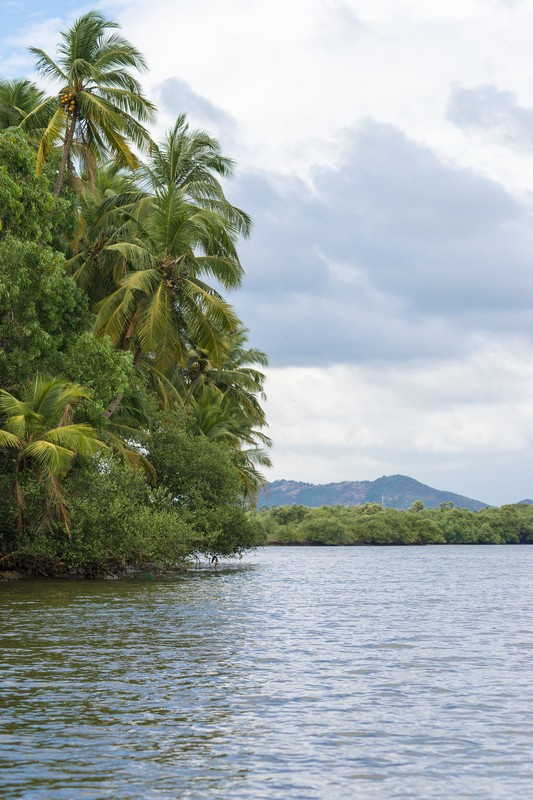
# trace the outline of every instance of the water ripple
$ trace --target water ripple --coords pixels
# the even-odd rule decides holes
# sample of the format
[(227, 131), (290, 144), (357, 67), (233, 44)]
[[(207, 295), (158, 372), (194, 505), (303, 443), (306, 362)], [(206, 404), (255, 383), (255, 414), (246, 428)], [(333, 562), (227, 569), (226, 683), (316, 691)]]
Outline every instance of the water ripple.
[(529, 797), (533, 776), (530, 758), (533, 714), (530, 680), (533, 547), (494, 547), (358, 548), (285, 548), (257, 551), (240, 564), (160, 582), (66, 582), (11, 584), (0, 587), (0, 709), (0, 796), (6, 800), (203, 800), (210, 799), (297, 800), (492, 798)]

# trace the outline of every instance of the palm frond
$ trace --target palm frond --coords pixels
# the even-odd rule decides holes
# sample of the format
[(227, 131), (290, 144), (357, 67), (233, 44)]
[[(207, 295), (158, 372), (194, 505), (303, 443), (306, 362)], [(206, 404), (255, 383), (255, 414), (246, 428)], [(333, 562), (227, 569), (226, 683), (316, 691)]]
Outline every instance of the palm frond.
[(62, 417), (66, 405), (74, 405), (90, 397), (90, 393), (86, 388), (65, 381), (59, 378), (49, 380), (38, 378), (34, 383), (32, 390), (33, 399), (32, 404), (34, 408), (42, 417), (45, 423), (54, 424)]
[(183, 380), (174, 366), (172, 378), (163, 372), (157, 369), (155, 365), (146, 360), (140, 363), (140, 367), (148, 374), (149, 382), (159, 399), (160, 405), (163, 410), (171, 410), (172, 408), (184, 406), (187, 393), (187, 389)]
[(26, 458), (32, 458), (41, 467), (60, 477), (66, 474), (70, 468), (76, 454), (71, 450), (57, 445), (43, 439), (39, 439), (29, 443), (21, 450), (21, 455)]
[(108, 335), (115, 344), (118, 344), (121, 340), (125, 340), (125, 335), (129, 324), (135, 313), (136, 307), (136, 301), (134, 293), (128, 287), (120, 286), (117, 290), (102, 300), (97, 307), (97, 314), (94, 327), (95, 335), (99, 336)]
[[(14, 80), (0, 80), (0, 129), (19, 126), (23, 127), (30, 132), (40, 128), (46, 127), (45, 117), (36, 110), (47, 106), (51, 99), (45, 98), (45, 94), (32, 81), (16, 79)], [(35, 124), (25, 125), (25, 121), (31, 115)]]
[[(158, 274), (156, 270), (149, 269), (154, 265), (154, 257), (142, 242), (127, 241), (117, 242), (108, 245), (104, 248), (107, 251), (120, 253), (134, 269), (139, 269), (143, 271)], [(129, 278), (138, 273), (129, 273), (128, 278)]]
[(131, 466), (143, 470), (147, 478), (151, 483), (155, 483), (157, 479), (156, 471), (148, 458), (140, 452), (129, 445), (122, 437), (117, 435), (107, 428), (102, 433), (102, 438), (106, 440), (108, 447), (112, 450), (124, 461)]
[(82, 456), (92, 456), (100, 449), (105, 449), (105, 444), (97, 438), (97, 434), (94, 428), (86, 424), (79, 423), (75, 424), (66, 425), (49, 430), (43, 435), (42, 440), (47, 441), (62, 448), (73, 451)]
[(19, 415), (24, 416), (29, 411), (29, 407), (25, 402), (18, 399), (4, 389), (0, 389), (0, 413), (7, 416)]
[(7, 447), (16, 449), (20, 450), (23, 446), (23, 442), (21, 438), (15, 434), (9, 431), (0, 429), (0, 447)]
[(60, 80), (68, 84), (68, 76), (54, 60), (40, 48), (30, 47), (29, 51), (37, 57), (35, 68), (38, 73), (45, 78), (54, 81)]
[[(142, 320), (138, 329), (138, 334), (142, 349), (144, 353), (154, 353), (155, 363), (163, 369), (167, 368), (174, 362), (181, 362), (185, 355), (182, 339), (179, 335), (175, 321), (175, 310), (172, 295), (164, 283), (160, 281), (158, 287), (150, 293), (143, 307)], [(134, 273), (137, 278), (145, 277), (145, 273)]]
[(37, 155), (36, 168), (39, 175), (45, 162), (50, 154), (53, 150), (54, 146), (60, 138), (66, 125), (66, 116), (63, 108), (59, 107), (56, 110), (50, 120), (41, 138)]

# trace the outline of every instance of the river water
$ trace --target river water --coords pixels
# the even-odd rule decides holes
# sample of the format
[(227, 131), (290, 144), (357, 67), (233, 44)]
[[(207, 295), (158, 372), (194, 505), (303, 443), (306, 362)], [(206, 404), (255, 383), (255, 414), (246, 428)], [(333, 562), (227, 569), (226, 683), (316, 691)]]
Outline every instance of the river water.
[(245, 798), (256, 800), (351, 800), (355, 798), (523, 798), (533, 796), (532, 589), (533, 546), (450, 547), (268, 548), (249, 554), (242, 561), (167, 580), (17, 583), (0, 585), (1, 682), (0, 796), (4, 800), (200, 800)]

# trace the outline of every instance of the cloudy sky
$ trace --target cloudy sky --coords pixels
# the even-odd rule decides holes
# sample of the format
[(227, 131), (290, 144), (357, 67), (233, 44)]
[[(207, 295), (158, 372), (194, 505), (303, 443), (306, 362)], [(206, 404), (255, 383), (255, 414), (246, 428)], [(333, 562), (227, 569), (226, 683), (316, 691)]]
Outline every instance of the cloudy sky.
[(231, 199), (253, 215), (255, 232), (240, 248), (247, 275), (244, 289), (231, 298), (251, 332), (252, 344), (269, 352), (268, 411), (275, 463), (269, 477), (318, 482), (372, 479), (395, 472), (497, 505), (533, 496), (531, 469), (533, 444), (533, 61), (531, 46), (533, 4), (527, 0), (224, 0), (119, 0), (83, 6), (68, 0), (4, 0), (0, 55), (4, 77), (33, 74), (29, 43), (53, 52), (59, 31), (92, 7), (121, 22), (125, 35), (143, 51), (151, 67), (144, 86), (160, 107), (160, 132), (185, 110), (194, 124), (211, 130), (239, 165), (238, 176), (227, 189)]

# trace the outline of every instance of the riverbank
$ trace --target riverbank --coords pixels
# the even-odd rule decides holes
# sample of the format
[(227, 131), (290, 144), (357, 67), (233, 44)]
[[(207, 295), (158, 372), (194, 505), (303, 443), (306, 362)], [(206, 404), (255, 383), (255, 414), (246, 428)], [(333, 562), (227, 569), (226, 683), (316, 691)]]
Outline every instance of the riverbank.
[(0, 565), (0, 582), (10, 582), (39, 579), (46, 580), (118, 580), (126, 578), (145, 577), (149, 579), (170, 574), (174, 575), (187, 573), (191, 567), (191, 563), (187, 562), (176, 564), (145, 564), (141, 565), (114, 563), (106, 565), (98, 564), (88, 564), (73, 566), (66, 563), (42, 559), (35, 559), (30, 562), (26, 561), (22, 563), (16, 560), (8, 561)]

